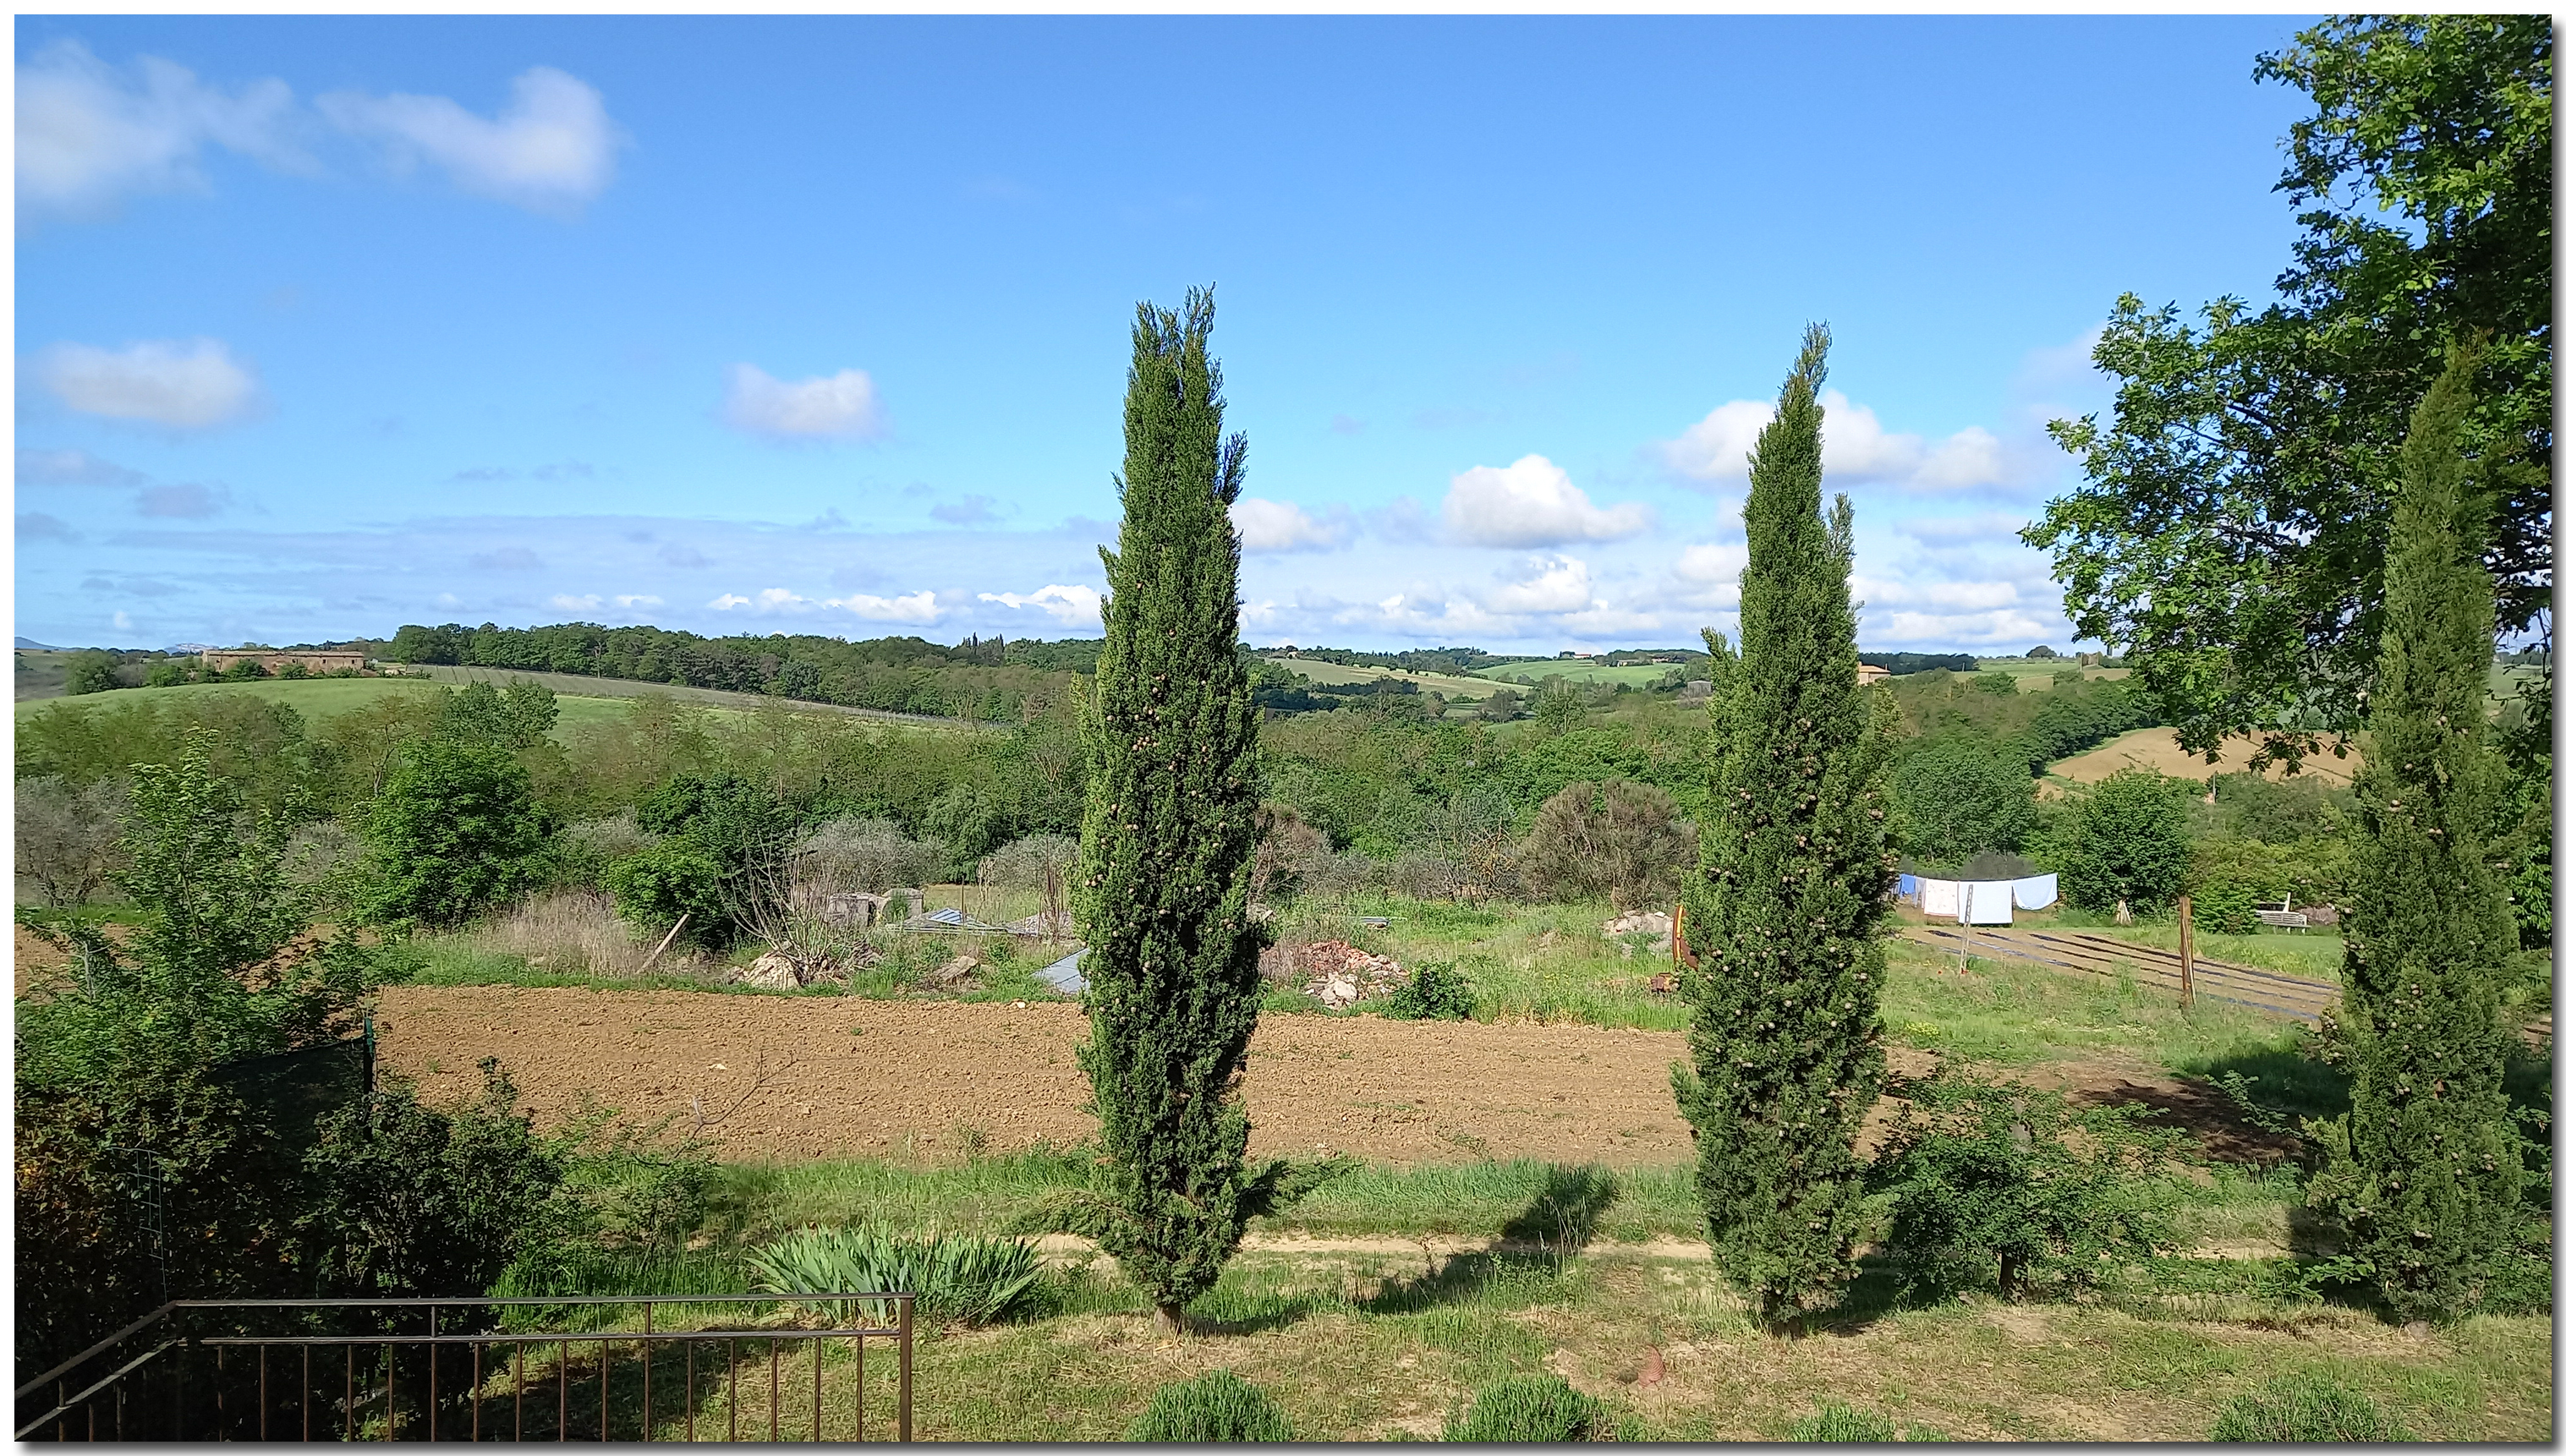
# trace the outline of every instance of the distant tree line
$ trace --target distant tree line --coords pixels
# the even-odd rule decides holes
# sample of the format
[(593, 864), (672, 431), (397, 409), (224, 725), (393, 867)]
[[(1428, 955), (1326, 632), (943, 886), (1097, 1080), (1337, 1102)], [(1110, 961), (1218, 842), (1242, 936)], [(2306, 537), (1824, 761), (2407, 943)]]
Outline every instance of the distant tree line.
[(554, 672), (747, 692), (856, 707), (982, 720), (1011, 719), (1068, 693), (1070, 673), (1093, 671), (1097, 642), (968, 637), (950, 646), (905, 635), (856, 641), (809, 634), (708, 638), (680, 630), (575, 622), (533, 627), (403, 625), (383, 654), (389, 661)]

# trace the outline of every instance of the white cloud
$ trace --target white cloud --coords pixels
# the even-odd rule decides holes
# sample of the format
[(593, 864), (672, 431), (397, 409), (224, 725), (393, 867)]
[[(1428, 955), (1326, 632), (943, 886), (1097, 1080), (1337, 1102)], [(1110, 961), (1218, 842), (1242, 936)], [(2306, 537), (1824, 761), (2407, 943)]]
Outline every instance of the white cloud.
[[(1895, 482), (1925, 491), (1948, 491), (2012, 484), (2018, 473), (1998, 437), (1978, 426), (1968, 426), (1939, 442), (1927, 441), (1923, 435), (1887, 431), (1873, 408), (1853, 402), (1840, 391), (1826, 390), (1820, 397), (1826, 413), (1822, 429), (1824, 470), (1834, 478)], [(1678, 475), (1700, 482), (1722, 482), (1746, 477), (1755, 440), (1774, 414), (1771, 401), (1735, 400), (1720, 405), (1660, 449), (1667, 466)]]
[(1746, 563), (1747, 551), (1743, 542), (1705, 542), (1688, 547), (1677, 559), (1674, 569), (1677, 576), (1687, 582), (1709, 586), (1734, 588)]
[(977, 600), (1020, 609), (1029, 607), (1039, 607), (1061, 623), (1079, 625), (1101, 625), (1101, 593), (1084, 586), (1048, 585), (1029, 595), (980, 593)]
[(1637, 534), (1654, 523), (1654, 511), (1638, 502), (1599, 509), (1562, 469), (1536, 453), (1501, 469), (1480, 465), (1453, 477), (1443, 504), (1443, 518), (1452, 537), (1469, 544), (1514, 547), (1556, 545), (1573, 541), (1609, 541)]
[(1606, 605), (1595, 601), (1586, 562), (1565, 555), (1531, 560), (1525, 579), (1500, 586), (1487, 597), (1486, 607), (1503, 614), (1544, 614), (1569, 612)]
[(147, 483), (146, 475), (76, 449), (44, 450), (20, 447), (15, 455), (15, 479), (21, 485), (131, 486)]
[(865, 619), (924, 624), (935, 622), (945, 610), (937, 605), (936, 594), (930, 591), (918, 592), (889, 599), (878, 596), (857, 595), (831, 600), (822, 605), (828, 607), (845, 610)]
[(2025, 523), (2025, 517), (2019, 512), (1992, 511), (1962, 516), (1913, 517), (1900, 520), (1893, 528), (1897, 534), (1909, 537), (1931, 549), (1955, 549), (1974, 546), (2015, 544), (2012, 539)]
[(315, 102), (321, 113), (342, 129), (382, 141), (393, 166), (405, 168), (421, 158), (443, 169), (462, 190), (548, 213), (571, 213), (600, 194), (613, 179), (616, 149), (625, 141), (593, 87), (559, 70), (536, 66), (513, 79), (511, 104), (493, 120), (477, 116), (448, 98), (397, 94), (377, 98), (354, 92), (325, 94)]
[(620, 595), (613, 600), (620, 606), (628, 609), (643, 607), (653, 607), (663, 605), (660, 597), (646, 595)]
[(556, 609), (570, 611), (583, 611), (594, 610), (602, 605), (604, 599), (597, 595), (571, 596), (573, 595), (556, 595), (549, 599), (549, 605)]
[(1296, 504), (1244, 496), (1230, 507), (1230, 517), (1239, 535), (1243, 552), (1286, 552), (1298, 550), (1327, 550), (1343, 545), (1352, 533), (1352, 520), (1340, 507), (1325, 520), (1314, 518)]
[(109, 418), (154, 424), (173, 429), (207, 429), (240, 417), (256, 403), (259, 389), (255, 373), (220, 341), (200, 337), (190, 341), (144, 341), (120, 351), (79, 344), (58, 344), (41, 353), (34, 362), (38, 382), (72, 409)]
[(309, 169), (310, 161), (290, 137), (293, 104), (290, 89), (275, 79), (254, 82), (229, 95), (200, 83), (189, 71), (159, 58), (141, 57), (129, 75), (99, 61), (80, 42), (65, 40), (46, 46), (16, 69), (16, 190), (20, 206), (73, 215), (96, 215), (126, 193), (203, 189), (197, 156), (210, 143), (289, 169)]
[(780, 439), (879, 438), (887, 426), (872, 378), (864, 369), (845, 368), (834, 374), (786, 382), (744, 362), (733, 365), (724, 410), (726, 420), (739, 429)]
[(121, 631), (130, 631), (134, 625), (128, 613), (123, 610), (119, 610), (113, 613), (112, 622), (115, 628)]

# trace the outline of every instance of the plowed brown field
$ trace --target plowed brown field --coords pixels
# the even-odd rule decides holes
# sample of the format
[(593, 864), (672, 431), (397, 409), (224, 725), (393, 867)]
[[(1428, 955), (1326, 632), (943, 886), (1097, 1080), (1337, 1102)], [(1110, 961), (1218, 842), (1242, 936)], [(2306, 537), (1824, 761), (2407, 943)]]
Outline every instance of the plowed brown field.
[[(792, 1161), (941, 1148), (975, 1127), (993, 1150), (1090, 1137), (1095, 1128), (1074, 1051), (1087, 1023), (1075, 1006), (906, 1002), (500, 987), (393, 987), (383, 992), (379, 1031), (385, 1066), (418, 1079), (431, 1099), (458, 1097), (476, 1087), (479, 1058), (499, 1057), (545, 1123), (575, 1109), (582, 1092), (641, 1120), (674, 1114), (682, 1131), (702, 1108), (725, 1159)], [(1258, 1154), (1343, 1150), (1394, 1162), (1449, 1162), (1515, 1156), (1637, 1164), (1689, 1158), (1689, 1132), (1670, 1099), (1668, 1065), (1685, 1054), (1679, 1035), (1566, 1025), (1411, 1023), (1372, 1018), (1266, 1017), (1252, 1043), (1244, 1092)]]

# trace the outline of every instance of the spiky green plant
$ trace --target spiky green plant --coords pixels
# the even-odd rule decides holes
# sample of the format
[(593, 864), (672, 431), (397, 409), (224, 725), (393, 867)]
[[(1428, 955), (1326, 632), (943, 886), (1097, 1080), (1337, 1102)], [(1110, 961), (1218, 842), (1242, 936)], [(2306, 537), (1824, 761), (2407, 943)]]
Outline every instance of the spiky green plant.
[(1858, 683), (1851, 597), (1851, 504), (1839, 494), (1831, 514), (1822, 508), (1821, 423), (1828, 331), (1814, 325), (1752, 457), (1745, 515), (1749, 559), (1741, 579), (1740, 660), (1722, 670), (1712, 703), (1714, 764), (1697, 872), (1686, 877), (1687, 937), (1701, 953), (1681, 982), (1693, 1010), (1690, 1065), (1675, 1068), (1675, 1098), (1694, 1128), (1702, 1206), (1724, 1272), (1771, 1322), (1831, 1306), (1854, 1275), (1852, 1249), (1866, 1227), (1862, 1168), (1852, 1138), (1877, 1095), (1884, 1065), (1878, 1009), (1885, 955), (1880, 938), (1896, 869), (1886, 824), (1887, 721)]

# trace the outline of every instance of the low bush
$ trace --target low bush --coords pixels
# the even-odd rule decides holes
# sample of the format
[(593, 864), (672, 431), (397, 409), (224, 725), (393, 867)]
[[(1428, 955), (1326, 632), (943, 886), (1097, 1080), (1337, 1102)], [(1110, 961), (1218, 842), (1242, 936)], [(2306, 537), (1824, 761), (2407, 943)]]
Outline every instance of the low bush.
[(2074, 1107), (2061, 1092), (1984, 1080), (1963, 1066), (1948, 1064), (1906, 1088), (1909, 1097), (1871, 1169), (1872, 1191), (1885, 1195), (1891, 1215), (1887, 1247), (1903, 1261), (1906, 1289), (1937, 1295), (1990, 1287), (2007, 1299), (2082, 1296), (2132, 1275), (2176, 1242), (2172, 1216), (2178, 1194), (2164, 1175), (2167, 1153), (2181, 1133), (2143, 1128), (2144, 1107)]
[(1448, 1419), (1443, 1438), (1448, 1442), (1485, 1443), (1508, 1442), (1559, 1443), (1603, 1440), (1611, 1433), (1605, 1406), (1556, 1374), (1508, 1375), (1479, 1388), (1467, 1412)]
[(1264, 1391), (1222, 1368), (1191, 1379), (1161, 1386), (1126, 1435), (1128, 1441), (1155, 1443), (1247, 1442), (1288, 1442), (1296, 1439), (1284, 1414)]
[[(873, 1293), (915, 1294), (920, 1322), (985, 1325), (1030, 1308), (1039, 1291), (1043, 1274), (1034, 1246), (1023, 1239), (928, 1235), (919, 1239), (862, 1227), (806, 1229), (769, 1244), (748, 1257), (759, 1290), (780, 1294)], [(889, 1311), (870, 1301), (867, 1313), (874, 1319), (888, 1318)]]
[(1872, 1444), (1895, 1441), (1918, 1442), (1948, 1442), (1951, 1438), (1945, 1433), (1928, 1425), (1911, 1424), (1901, 1430), (1885, 1414), (1829, 1402), (1816, 1413), (1794, 1422), (1787, 1439), (1799, 1442), (1856, 1443)]
[(1464, 974), (1449, 962), (1426, 961), (1418, 963), (1408, 981), (1398, 986), (1384, 1004), (1384, 1016), (1407, 1020), (1468, 1020), (1476, 1004), (1476, 991)]
[(2239, 1394), (2224, 1408), (2207, 1436), (2214, 1442), (2358, 1442), (2411, 1440), (2413, 1435), (2387, 1416), (2366, 1394), (2324, 1375), (2302, 1373), (2277, 1377), (2258, 1390)]
[(709, 855), (683, 843), (664, 843), (613, 861), (603, 877), (618, 911), (640, 923), (662, 931), (683, 921), (683, 938), (693, 944), (715, 949), (724, 944), (730, 927), (721, 886), (721, 865)]

